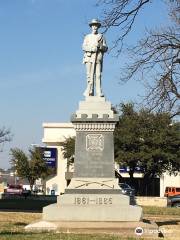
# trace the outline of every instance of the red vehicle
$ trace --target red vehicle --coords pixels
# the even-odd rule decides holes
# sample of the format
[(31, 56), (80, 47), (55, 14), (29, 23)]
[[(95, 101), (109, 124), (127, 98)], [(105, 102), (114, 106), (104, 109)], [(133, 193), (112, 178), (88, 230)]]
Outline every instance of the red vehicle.
[(12, 185), (9, 185), (7, 189), (6, 188), (4, 193), (6, 194), (15, 195), (22, 195), (23, 191), (23, 186), (21, 185), (16, 185), (10, 184)]
[(173, 196), (180, 195), (180, 187), (166, 187), (165, 191), (164, 196), (167, 197)]

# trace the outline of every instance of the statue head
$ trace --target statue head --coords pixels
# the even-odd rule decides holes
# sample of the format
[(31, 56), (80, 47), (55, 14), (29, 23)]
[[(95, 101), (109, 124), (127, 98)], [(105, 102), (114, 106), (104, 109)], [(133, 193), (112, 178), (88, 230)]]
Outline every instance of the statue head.
[(94, 25), (96, 25), (99, 29), (101, 27), (101, 23), (97, 20), (99, 19), (92, 19), (92, 20), (89, 24), (90, 28), (91, 27)]

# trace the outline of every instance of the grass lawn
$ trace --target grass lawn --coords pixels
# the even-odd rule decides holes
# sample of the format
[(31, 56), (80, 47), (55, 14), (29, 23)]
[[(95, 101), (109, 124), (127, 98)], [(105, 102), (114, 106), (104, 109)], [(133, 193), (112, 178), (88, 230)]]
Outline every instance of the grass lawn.
[(176, 215), (180, 217), (180, 208), (163, 207), (162, 207), (146, 206), (144, 206), (143, 209), (143, 214), (152, 215), (172, 215), (176, 216)]
[[(0, 235), (0, 239), (3, 240), (38, 240), (36, 239), (41, 240), (120, 240), (124, 238), (121, 238), (113, 236), (109, 236), (105, 235), (103, 236), (97, 235), (99, 236), (91, 235), (87, 235), (65, 234), (54, 234), (50, 233), (36, 234), (32, 233), (34, 234), (19, 234), (8, 236), (4, 236)], [(135, 240), (135, 238), (126, 238), (130, 240)]]
[[(37, 240), (94, 240), (116, 240), (125, 239), (134, 240), (137, 238), (123, 238), (119, 236), (114, 236), (99, 234), (85, 234), (51, 233), (28, 233), (24, 231), (24, 227), (28, 224), (41, 219), (41, 213), (6, 212), (0, 212), (0, 240)], [(169, 229), (174, 232), (176, 231), (178, 236), (180, 232), (180, 209), (171, 208), (149, 207), (143, 207), (144, 213), (146, 219), (152, 219), (158, 223), (160, 227), (170, 227)], [(179, 239), (178, 237), (172, 239)], [(170, 239), (172, 238), (167, 238)]]
[[(106, 235), (101, 235), (83, 234), (79, 234), (47, 233), (28, 233), (24, 231), (24, 227), (29, 223), (36, 221), (41, 218), (41, 214), (39, 213), (26, 213), (18, 212), (20, 213), (14, 212), (0, 212), (0, 240), (117, 240), (122, 239), (121, 237)], [(133, 238), (125, 238), (131, 240), (135, 239)]]

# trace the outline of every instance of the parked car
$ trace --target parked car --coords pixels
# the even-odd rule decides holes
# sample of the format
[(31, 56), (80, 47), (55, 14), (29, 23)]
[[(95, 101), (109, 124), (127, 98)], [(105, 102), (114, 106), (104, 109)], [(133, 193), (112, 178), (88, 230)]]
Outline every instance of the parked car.
[(167, 198), (167, 206), (172, 207), (180, 207), (180, 193), (179, 195), (171, 196)]
[(133, 188), (129, 185), (125, 183), (119, 183), (119, 185), (122, 190), (121, 190), (123, 194), (129, 195), (130, 196), (134, 196), (135, 194), (135, 189)]
[(171, 196), (180, 195), (180, 187), (166, 187), (165, 190), (164, 196), (167, 197)]
[(7, 189), (4, 190), (5, 195), (6, 194), (13, 195), (22, 195), (23, 191), (23, 186), (21, 185), (9, 184), (11, 185), (8, 185)]
[(122, 194), (128, 195), (130, 200), (130, 205), (134, 205), (136, 204), (135, 197), (135, 189), (133, 188), (129, 185), (125, 183), (119, 183), (119, 185), (121, 189)]

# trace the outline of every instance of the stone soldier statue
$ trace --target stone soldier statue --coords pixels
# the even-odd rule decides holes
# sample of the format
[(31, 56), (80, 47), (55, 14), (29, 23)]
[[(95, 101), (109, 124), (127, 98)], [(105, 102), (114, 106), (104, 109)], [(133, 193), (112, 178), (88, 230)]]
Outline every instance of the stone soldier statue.
[[(101, 24), (97, 19), (93, 19), (89, 24), (89, 25), (92, 29), (92, 33), (89, 34), (85, 36), (82, 49), (83, 47), (84, 55), (83, 62), (86, 66), (87, 76), (87, 87), (84, 93), (84, 96), (97, 96), (102, 97), (103, 95), (101, 87), (101, 76), (103, 61), (103, 55), (107, 50), (108, 49), (104, 36), (100, 33), (98, 33), (98, 29), (100, 28)], [(95, 88), (96, 90), (96, 95), (95, 92)]]

